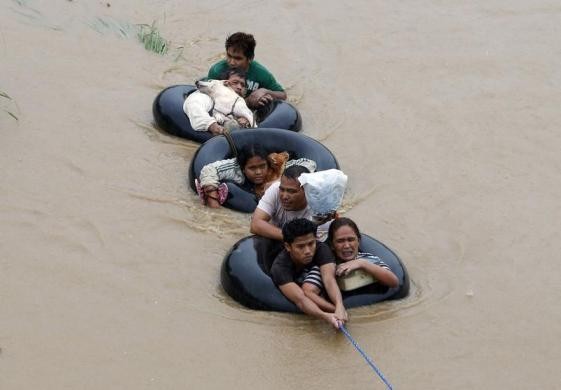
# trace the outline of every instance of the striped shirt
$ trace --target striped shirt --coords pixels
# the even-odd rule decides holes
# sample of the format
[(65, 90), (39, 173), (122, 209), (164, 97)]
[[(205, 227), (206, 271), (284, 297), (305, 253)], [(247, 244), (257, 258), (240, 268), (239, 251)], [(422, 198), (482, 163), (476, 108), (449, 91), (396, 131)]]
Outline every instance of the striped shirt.
[(379, 257), (367, 252), (358, 252), (356, 258), (354, 259), (367, 259), (370, 263), (374, 264), (391, 271), (390, 267), (379, 258)]

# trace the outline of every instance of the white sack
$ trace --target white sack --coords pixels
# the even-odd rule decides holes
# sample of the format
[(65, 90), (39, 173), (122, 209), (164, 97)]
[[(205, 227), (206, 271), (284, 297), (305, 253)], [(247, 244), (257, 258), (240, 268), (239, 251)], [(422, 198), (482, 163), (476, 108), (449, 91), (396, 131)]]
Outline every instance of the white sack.
[(348, 178), (342, 171), (335, 169), (331, 169), (310, 173), (302, 173), (298, 179), (304, 189), (308, 204), (313, 214), (317, 216), (330, 214), (336, 211), (340, 207), (345, 191)]

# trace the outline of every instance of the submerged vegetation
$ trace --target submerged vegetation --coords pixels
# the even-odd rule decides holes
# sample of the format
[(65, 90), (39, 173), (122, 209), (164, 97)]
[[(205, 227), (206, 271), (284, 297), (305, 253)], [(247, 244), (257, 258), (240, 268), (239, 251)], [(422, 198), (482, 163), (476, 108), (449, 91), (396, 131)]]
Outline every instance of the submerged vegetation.
[(143, 24), (138, 26), (139, 28), (138, 37), (140, 41), (144, 44), (145, 49), (156, 53), (162, 55), (166, 54), (169, 50), (170, 42), (164, 39), (160, 34), (153, 21), (152, 25)]
[(109, 18), (96, 17), (92, 22), (88, 23), (90, 27), (100, 33), (112, 32), (117, 34), (123, 38), (129, 38), (134, 35), (143, 45), (145, 49), (161, 55), (167, 54), (171, 44), (170, 42), (162, 37), (157, 27), (155, 21), (151, 24), (142, 24), (134, 25), (127, 23), (119, 22)]
[[(101, 16), (97, 16), (85, 23), (91, 28), (101, 34), (110, 33), (114, 33), (123, 38), (127, 38), (136, 37), (143, 45), (145, 49), (160, 55), (167, 54), (172, 43), (162, 37), (156, 25), (156, 20), (149, 24), (133, 24), (116, 20), (110, 17)], [(12, 11), (32, 20), (36, 23), (44, 24), (45, 26), (55, 30), (61, 30), (62, 27), (52, 24), (47, 23), (46, 18), (42, 13), (28, 4), (29, 0), (12, 0), (16, 7), (12, 7)], [(182, 53), (182, 49), (177, 56), (177, 59), (181, 57)], [(107, 3), (108, 8), (111, 5)]]
[[(5, 112), (15, 119), (17, 121), (19, 121), (18, 117), (12, 112), (5, 108), (1, 107), (1, 110)], [(7, 99), (15, 103), (11, 97), (6, 93), (2, 91), (0, 91), (0, 97)]]

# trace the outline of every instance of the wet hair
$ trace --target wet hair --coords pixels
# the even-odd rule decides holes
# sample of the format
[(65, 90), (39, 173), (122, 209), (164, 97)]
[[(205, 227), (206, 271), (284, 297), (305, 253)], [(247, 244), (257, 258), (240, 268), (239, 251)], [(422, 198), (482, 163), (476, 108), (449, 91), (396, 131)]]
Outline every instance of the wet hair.
[(306, 167), (299, 165), (294, 165), (285, 169), (282, 175), (283, 176), (289, 179), (298, 180), (299, 176), (303, 173), (310, 173), (310, 172)]
[(317, 227), (314, 223), (307, 219), (302, 218), (298, 218), (285, 223), (282, 229), (283, 242), (290, 244), (294, 242), (296, 238), (312, 233), (315, 238)]
[(259, 157), (267, 161), (268, 168), (270, 165), (268, 158), (268, 152), (263, 145), (257, 143), (254, 144), (247, 144), (242, 147), (238, 154), (237, 161), (242, 170), (244, 169), (249, 159), (253, 157)]
[(237, 32), (229, 36), (228, 36), (225, 42), (225, 49), (231, 48), (242, 51), (246, 57), (251, 61), (254, 57), (254, 53), (256, 42), (253, 35), (241, 32)]
[(354, 221), (349, 218), (341, 217), (342, 218), (337, 218), (330, 224), (328, 234), (327, 241), (331, 246), (333, 243), (334, 235), (336, 231), (340, 228), (344, 226), (349, 226), (353, 230), (360, 241), (361, 235), (358, 227)]
[(247, 79), (247, 74), (243, 69), (237, 68), (232, 68), (230, 67), (220, 74), (219, 79), (222, 80), (228, 80), (231, 76), (236, 75), (245, 80)]

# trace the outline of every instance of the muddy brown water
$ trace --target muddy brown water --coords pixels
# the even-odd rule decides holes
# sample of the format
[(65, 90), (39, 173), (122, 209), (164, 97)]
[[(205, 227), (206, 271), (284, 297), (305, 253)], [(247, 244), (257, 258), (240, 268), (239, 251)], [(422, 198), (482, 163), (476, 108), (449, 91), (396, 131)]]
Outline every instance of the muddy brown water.
[[(275, 73), (304, 117), (304, 133), (321, 141), (334, 152), (350, 180), (345, 214), (355, 219), (362, 229), (393, 248), (408, 266), (413, 284), (409, 298), (350, 311), (349, 331), (397, 389), (560, 389), (561, 290), (559, 286), (560, 197), (561, 7), (554, 1), (397, 2), (241, 1), (76, 1), (4, 0), (0, 5), (0, 90), (13, 98), (0, 97), (0, 389), (224, 389), (267, 388), (356, 389), (385, 387), (343, 336), (321, 322), (300, 316), (247, 310), (231, 300), (219, 287), (220, 260), (235, 241), (248, 234), (249, 217), (226, 210), (203, 210), (186, 183), (187, 166), (198, 145), (160, 133), (152, 124), (151, 103), (158, 92), (170, 84), (191, 83), (222, 55), (225, 36), (238, 30), (254, 32), (258, 42), (256, 57)], [(171, 44), (169, 54), (160, 56), (145, 50), (134, 37), (134, 25), (154, 22)]]

